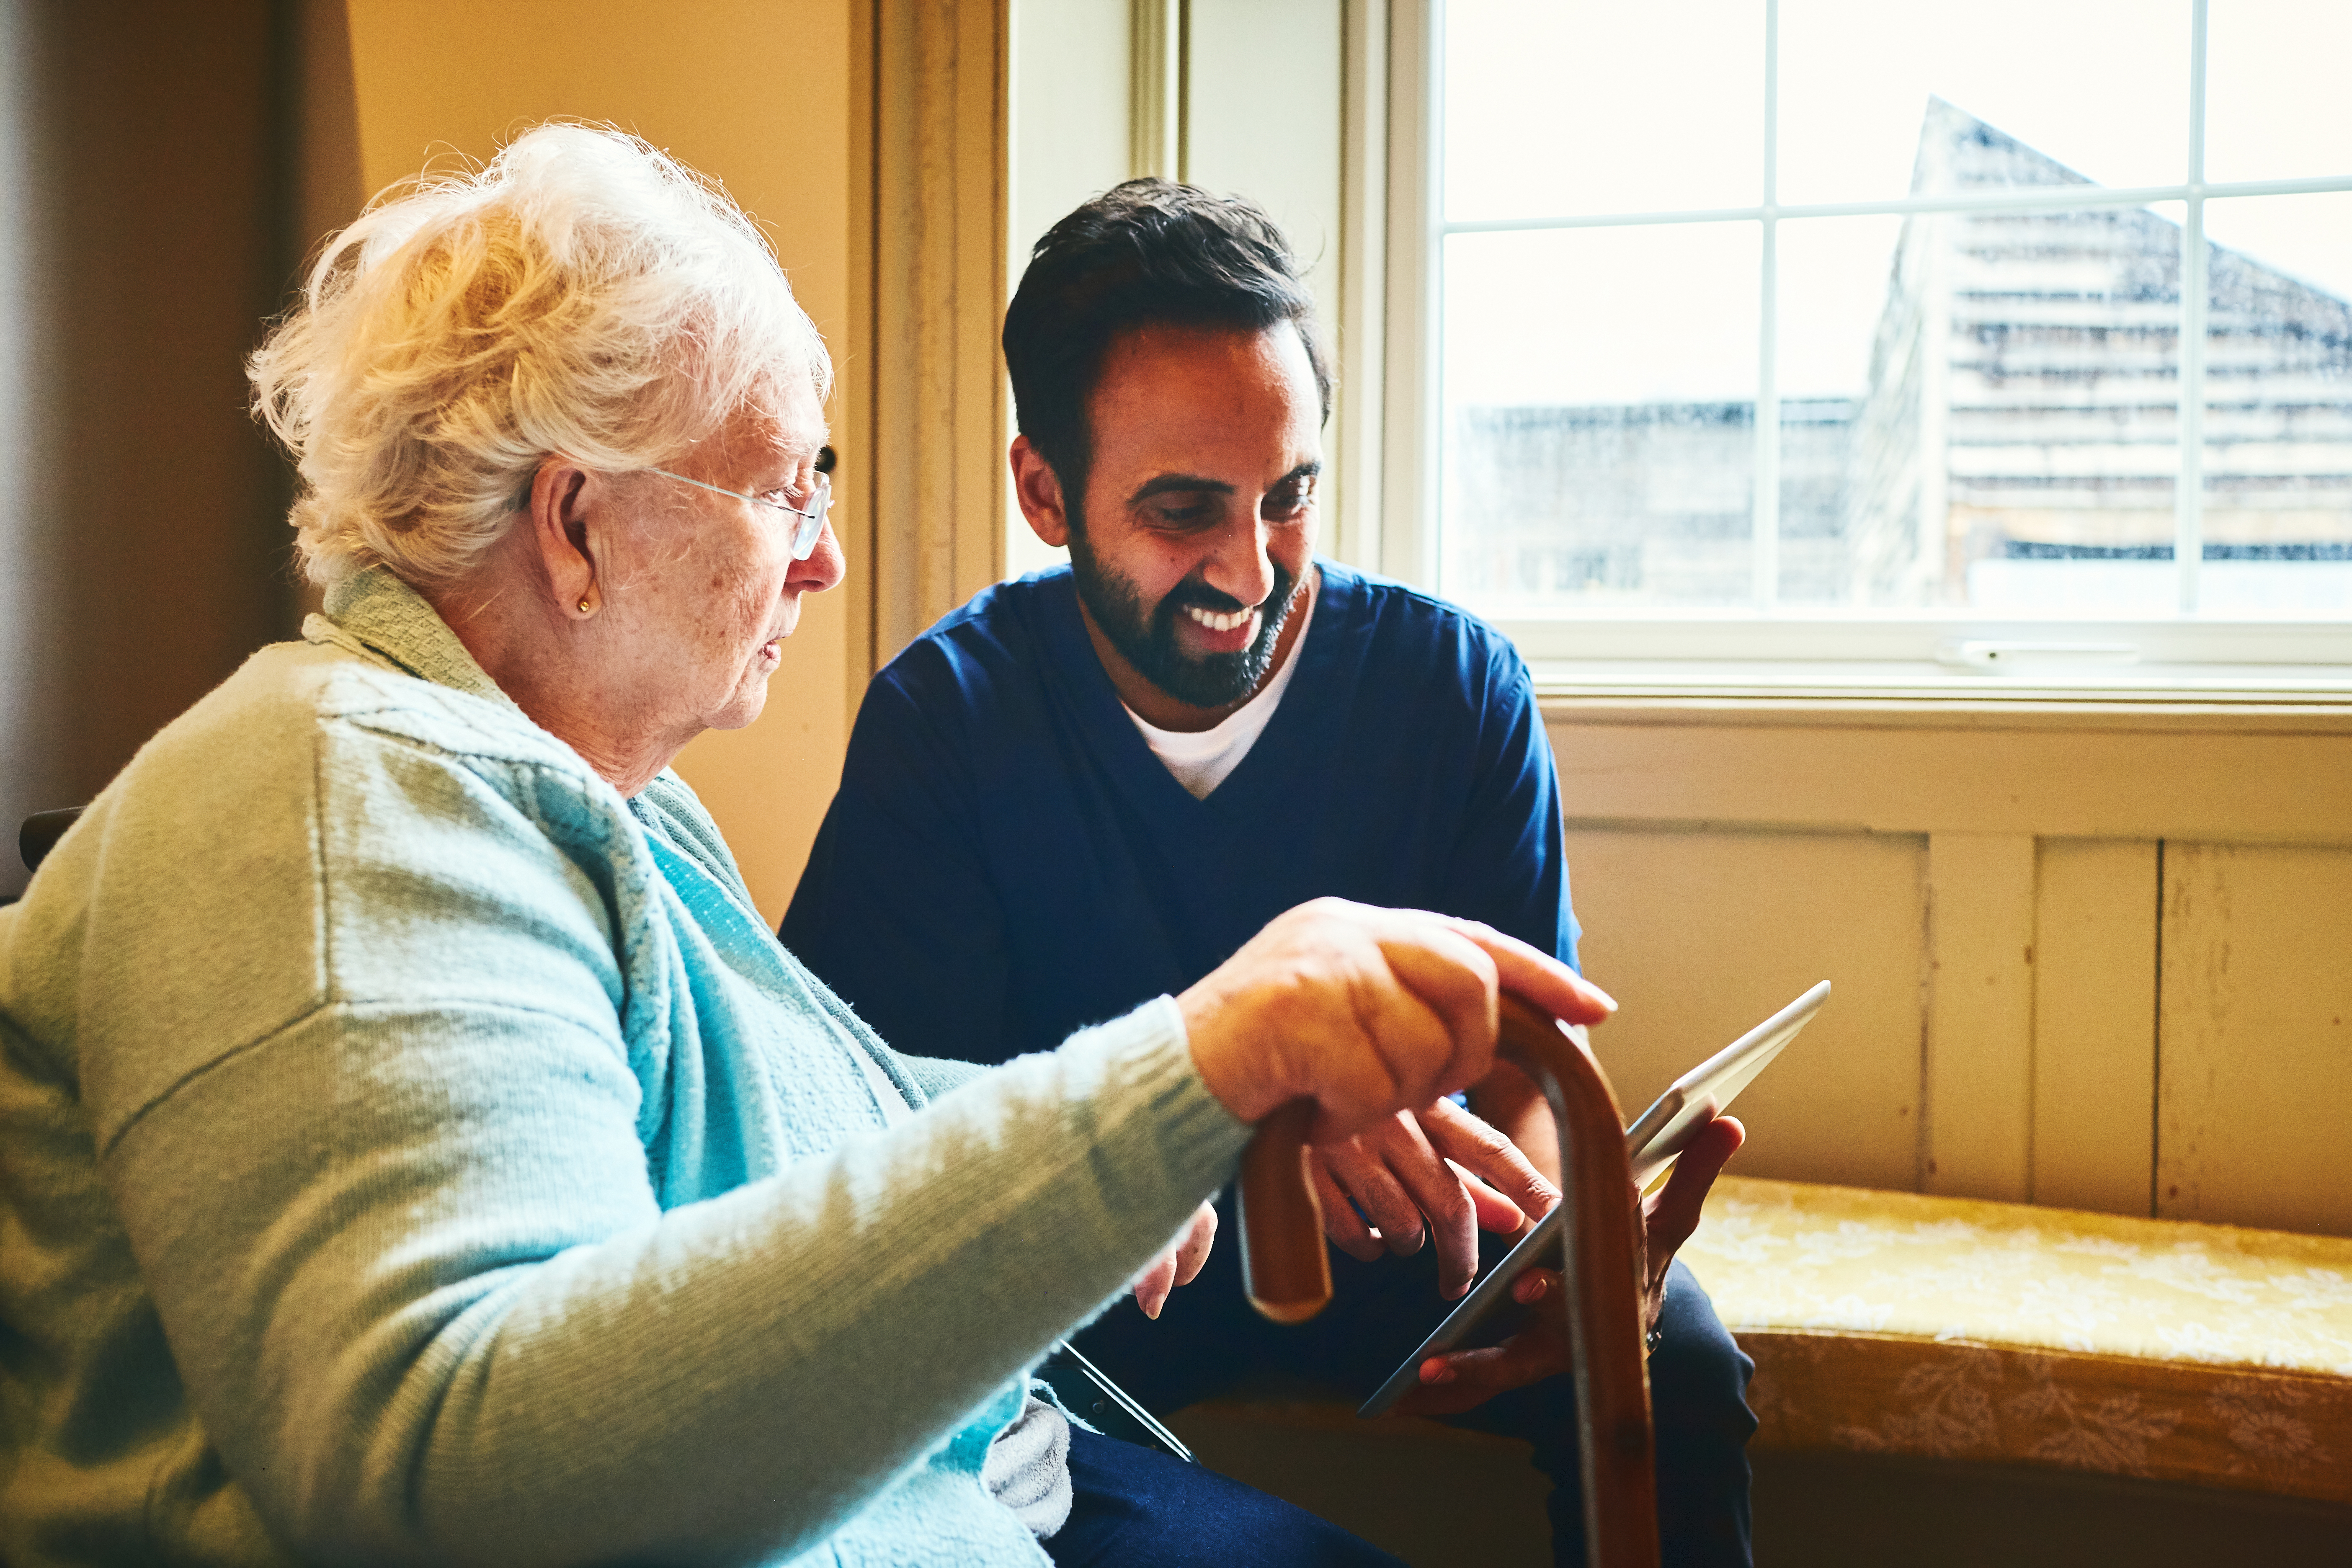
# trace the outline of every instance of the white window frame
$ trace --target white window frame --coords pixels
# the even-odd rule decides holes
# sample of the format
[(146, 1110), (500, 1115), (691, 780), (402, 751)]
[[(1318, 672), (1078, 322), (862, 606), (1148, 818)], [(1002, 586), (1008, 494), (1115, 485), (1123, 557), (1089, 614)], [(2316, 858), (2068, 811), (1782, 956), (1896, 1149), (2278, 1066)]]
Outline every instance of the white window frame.
[[(2225, 620), (2197, 615), (2201, 542), (2206, 282), (2203, 204), (2222, 197), (2352, 192), (2352, 176), (2219, 184), (2203, 180), (2206, 0), (2192, 0), (2189, 178), (2179, 184), (2132, 188), (2068, 187), (1830, 204), (1782, 205), (1776, 200), (1779, 0), (1759, 0), (1765, 10), (1765, 190), (1754, 206), (1447, 223), (1443, 216), (1444, 0), (1388, 0), (1386, 50), (1349, 50), (1350, 146), (1369, 143), (1386, 155), (1352, 160), (1347, 192), (1356, 215), (1385, 206), (1382, 447), (1377, 516), (1344, 530), (1353, 559), (1417, 585), (1439, 591), (1443, 244), (1448, 234), (1744, 220), (1760, 225), (1763, 292), (1753, 503), (1759, 605), (1769, 606), (1776, 587), (1780, 442), (1777, 385), (1777, 225), (1780, 219), (2184, 203), (2179, 468), (2174, 548), (2182, 612), (2179, 619), (2061, 621), (2001, 617), (1962, 610), (1692, 610), (1580, 606), (1550, 616), (1496, 618), (1549, 685), (1659, 692), (1686, 688), (1969, 695), (2098, 691), (2126, 699), (2312, 701), (2352, 694), (2352, 621)], [(1352, 122), (1376, 108), (1386, 115), (1384, 139)]]

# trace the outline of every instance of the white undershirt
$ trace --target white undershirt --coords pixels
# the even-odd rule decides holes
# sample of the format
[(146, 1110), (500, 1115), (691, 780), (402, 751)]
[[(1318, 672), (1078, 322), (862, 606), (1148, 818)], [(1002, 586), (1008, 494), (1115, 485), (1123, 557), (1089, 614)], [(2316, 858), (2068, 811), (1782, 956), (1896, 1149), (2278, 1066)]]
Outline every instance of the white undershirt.
[(1319, 572), (1308, 579), (1306, 603), (1298, 612), (1298, 628), (1286, 657), (1267, 685), (1235, 711), (1210, 730), (1191, 732), (1166, 731), (1150, 724), (1129, 708), (1128, 713), (1155, 755), (1185, 789), (1197, 799), (1204, 799), (1238, 766), (1266, 728), (1298, 664), (1319, 584)]

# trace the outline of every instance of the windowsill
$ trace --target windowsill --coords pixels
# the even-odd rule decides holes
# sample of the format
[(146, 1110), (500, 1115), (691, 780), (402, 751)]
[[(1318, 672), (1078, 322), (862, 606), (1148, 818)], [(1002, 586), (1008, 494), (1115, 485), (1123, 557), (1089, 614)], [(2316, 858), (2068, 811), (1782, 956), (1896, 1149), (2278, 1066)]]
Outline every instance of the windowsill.
[(2339, 665), (2222, 666), (2132, 666), (2125, 668), (2036, 670), (1989, 676), (1927, 662), (1713, 660), (1538, 660), (1529, 661), (1538, 698), (1549, 719), (1624, 723), (1828, 723), (1972, 728), (2064, 727), (2352, 733), (2352, 669)]

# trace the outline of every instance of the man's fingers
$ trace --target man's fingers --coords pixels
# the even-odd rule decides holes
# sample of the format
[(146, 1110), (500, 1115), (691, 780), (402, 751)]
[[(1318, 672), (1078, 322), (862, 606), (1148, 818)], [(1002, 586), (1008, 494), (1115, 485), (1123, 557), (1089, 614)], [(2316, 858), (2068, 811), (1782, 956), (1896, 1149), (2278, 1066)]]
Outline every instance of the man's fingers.
[(1354, 1200), (1367, 1220), (1379, 1230), (1389, 1252), (1406, 1257), (1419, 1250), (1424, 1239), (1423, 1212), (1417, 1196), (1402, 1187), (1391, 1163), (1365, 1146), (1369, 1138), (1389, 1139), (1395, 1122), (1393, 1118), (1354, 1141), (1323, 1149), (1331, 1176)]
[(1540, 1217), (1559, 1203), (1559, 1191), (1504, 1133), (1483, 1120), (1445, 1100), (1430, 1106), (1420, 1117), (1420, 1130), (1426, 1140), (1438, 1152), (1486, 1183), (1529, 1215)]
[(1440, 1295), (1452, 1300), (1465, 1292), (1477, 1267), (1477, 1213), (1458, 1175), (1433, 1149), (1414, 1114), (1402, 1113), (1360, 1138), (1359, 1146), (1382, 1165), (1377, 1175), (1392, 1183), (1413, 1210), (1416, 1224), (1423, 1217), (1437, 1254)]
[(1399, 1400), (1394, 1408), (1398, 1414), (1433, 1415), (1454, 1414), (1475, 1407), (1497, 1394), (1525, 1385), (1566, 1370), (1568, 1363), (1566, 1335), (1559, 1307), (1560, 1283), (1557, 1271), (1531, 1269), (1513, 1285), (1513, 1298), (1536, 1309), (1528, 1327), (1498, 1346), (1448, 1353), (1425, 1359), (1420, 1370), (1421, 1384)]
[(1530, 1216), (1517, 1205), (1471, 1173), (1454, 1165), (1454, 1172), (1472, 1202), (1477, 1229), (1507, 1235), (1516, 1233), (1530, 1222)]
[(1652, 1277), (1661, 1277), (1676, 1250), (1694, 1233), (1700, 1220), (1704, 1201), (1714, 1180), (1744, 1141), (1744, 1126), (1734, 1118), (1717, 1117), (1700, 1131), (1682, 1153), (1664, 1189), (1643, 1205), (1648, 1267)]
[(1346, 1194), (1333, 1180), (1324, 1162), (1323, 1150), (1310, 1147), (1308, 1166), (1323, 1214), (1325, 1234), (1331, 1243), (1360, 1262), (1374, 1262), (1382, 1255), (1382, 1245), (1355, 1211)]

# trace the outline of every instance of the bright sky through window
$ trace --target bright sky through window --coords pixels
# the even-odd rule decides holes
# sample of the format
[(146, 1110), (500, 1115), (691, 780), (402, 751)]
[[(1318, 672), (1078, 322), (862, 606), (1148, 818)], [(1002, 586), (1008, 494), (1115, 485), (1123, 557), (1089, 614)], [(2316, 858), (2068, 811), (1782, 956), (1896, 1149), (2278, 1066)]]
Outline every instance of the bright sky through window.
[[(1790, 205), (1898, 197), (1908, 189), (1927, 98), (1940, 97), (2105, 186), (2175, 185), (2187, 178), (2189, 7), (2182, 0), (1977, 0), (1966, 5), (1888, 4), (1888, 0), (1782, 0), (1780, 202)], [(1685, 0), (1646, 6), (1535, 0), (1450, 0), (1444, 205), (1451, 220), (1746, 207), (1762, 200), (1762, 5), (1755, 0)], [(1755, 375), (1755, 290), (1721, 288), (1736, 239), (1654, 243), (1628, 238), (1580, 258), (1573, 282), (1580, 298), (1606, 300), (1671, 288), (1691, 310), (1663, 343), (1655, 321), (1611, 310), (1549, 331), (1542, 350), (1529, 353), (1517, 303), (1566, 286), (1557, 256), (1499, 250), (1462, 295), (1491, 303), (1491, 318), (1447, 323), (1453, 371), (1501, 402), (1583, 402), (1625, 395), (1752, 396)], [(2213, 1), (2209, 63), (2209, 176), (2220, 180), (2352, 174), (2352, 126), (2340, 74), (2352, 56), (2352, 3)], [(1856, 391), (1898, 224), (1866, 218), (1884, 243), (1781, 234), (1822, 253), (1817, 265), (1781, 267), (1782, 310), (1813, 329), (1783, 342), (1785, 392)], [(2287, 208), (2241, 202), (2209, 208), (2208, 237), (2345, 297), (2352, 297), (2352, 196)], [(1643, 384), (1591, 383), (1595, 363), (1645, 363)]]
[[(2198, 55), (2191, 0), (1973, 0), (1966, 5), (1832, 0), (1686, 0), (1637, 6), (1538, 0), (1447, 0), (1443, 127), (1441, 576), (1451, 590), (1527, 605), (1967, 607), (2042, 614), (2352, 615), (2352, 129), (2335, 75), (2352, 52), (2352, 4), (2210, 0), (2202, 46), (2207, 106), (2201, 142), (2191, 121)], [(2294, 179), (2336, 187), (2210, 195), (2217, 183)], [(2209, 243), (2191, 269), (2182, 236), (2199, 222)], [(2115, 191), (2148, 192), (2141, 206), (2101, 203)]]

